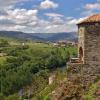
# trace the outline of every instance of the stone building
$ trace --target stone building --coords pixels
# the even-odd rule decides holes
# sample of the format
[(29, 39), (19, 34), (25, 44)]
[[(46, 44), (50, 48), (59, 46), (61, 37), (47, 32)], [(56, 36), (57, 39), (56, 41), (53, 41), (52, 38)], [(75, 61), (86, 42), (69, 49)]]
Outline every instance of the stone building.
[(78, 40), (78, 56), (80, 61), (84, 64), (94, 65), (97, 64), (95, 65), (100, 65), (100, 14), (97, 14), (93, 15), (80, 22), (76, 25), (78, 25), (78, 37), (79, 35)]
[[(83, 94), (86, 94), (89, 89), (90, 86), (96, 82), (97, 82), (98, 79), (100, 79), (100, 14), (96, 14), (94, 15), (89, 17), (82, 21), (77, 24), (78, 26), (78, 39), (78, 58), (72, 58), (70, 62), (68, 63), (67, 64), (67, 79), (66, 81), (62, 81), (57, 89), (55, 89), (55, 92), (51, 94), (52, 99), (50, 100), (85, 100), (89, 99)], [(98, 95), (94, 95), (97, 93), (94, 93), (93, 100), (100, 100), (100, 96)], [(99, 89), (98, 91), (98, 93), (100, 93)], [(98, 87), (96, 88), (100, 89)]]

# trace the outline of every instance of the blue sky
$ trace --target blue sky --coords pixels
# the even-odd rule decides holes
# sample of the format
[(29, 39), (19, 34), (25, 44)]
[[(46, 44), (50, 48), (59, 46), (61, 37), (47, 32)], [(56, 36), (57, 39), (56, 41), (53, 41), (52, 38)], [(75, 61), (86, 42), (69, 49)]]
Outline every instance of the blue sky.
[(50, 33), (55, 32), (53, 33), (60, 32), (64, 32), (77, 31), (77, 28), (76, 23), (81, 20), (82, 20), (88, 16), (89, 16), (96, 13), (100, 13), (100, 0), (0, 0), (0, 25), (1, 29), (0, 30), (7, 30), (29, 32), (34, 33), (38, 32), (41, 33)]

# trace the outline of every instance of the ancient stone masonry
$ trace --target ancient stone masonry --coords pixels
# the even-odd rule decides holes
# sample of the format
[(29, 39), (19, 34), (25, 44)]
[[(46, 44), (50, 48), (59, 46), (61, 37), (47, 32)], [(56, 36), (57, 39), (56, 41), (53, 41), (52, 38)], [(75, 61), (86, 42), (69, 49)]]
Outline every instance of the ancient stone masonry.
[[(73, 63), (69, 62), (67, 66), (67, 78), (66, 82), (62, 82), (60, 87), (56, 90), (55, 91), (56, 94), (51, 97), (53, 97), (52, 100), (88, 100), (82, 96), (88, 91), (90, 85), (97, 81), (99, 79), (100, 81), (100, 14), (96, 14), (84, 20), (77, 24), (78, 26), (78, 57), (80, 62)], [(93, 99), (96, 100), (100, 100), (98, 99)]]
[[(79, 33), (79, 40), (78, 51), (79, 57), (83, 62), (83, 64), (96, 65), (100, 65), (100, 14), (95, 14), (97, 15), (94, 15), (85, 20), (80, 23), (78, 23)], [(97, 19), (94, 18), (99, 18)]]
[[(96, 14), (92, 16), (91, 16), (88, 18), (84, 20), (77, 24), (78, 26), (78, 35), (79, 33), (78, 38), (79, 36), (78, 41), (79, 41), (78, 44), (78, 56), (81, 62), (81, 64), (69, 64), (69, 66), (71, 69), (68, 76), (69, 77), (73, 76), (74, 75), (73, 71), (74, 70), (76, 69), (79, 75), (81, 76), (80, 78), (82, 79), (81, 82), (84, 86), (85, 85), (84, 83), (88, 84), (93, 82), (99, 77), (100, 79), (100, 14)], [(79, 67), (80, 70), (77, 70), (78, 68), (76, 67)], [(72, 72), (72, 75), (71, 74)], [(76, 74), (75, 75), (77, 76)]]
[[(79, 28), (80, 26), (79, 30), (81, 31), (79, 34), (79, 48), (78, 46), (79, 50), (79, 56), (83, 61), (84, 64), (90, 64), (91, 65), (96, 64), (100, 65), (100, 24), (99, 22), (97, 27), (96, 23), (95, 23), (91, 25), (84, 25), (84, 29), (83, 27), (82, 29), (83, 26), (80, 25)], [(81, 33), (82, 32), (84, 33)], [(84, 58), (81, 58), (82, 57)]]
[[(85, 79), (88, 80), (93, 81), (98, 77), (100, 77), (100, 73), (99, 75), (100, 71), (100, 14), (96, 14), (92, 16), (91, 16), (88, 18), (84, 20), (77, 24), (78, 26), (78, 56), (81, 62), (78, 64), (77, 62), (76, 64), (70, 63), (68, 64), (70, 71), (68, 77), (70, 77), (74, 75), (74, 72), (72, 71), (76, 70), (78, 71), (78, 75), (79, 73), (83, 78), (84, 76), (84, 81)], [(79, 70), (81, 71), (77, 70), (80, 65), (81, 70)]]

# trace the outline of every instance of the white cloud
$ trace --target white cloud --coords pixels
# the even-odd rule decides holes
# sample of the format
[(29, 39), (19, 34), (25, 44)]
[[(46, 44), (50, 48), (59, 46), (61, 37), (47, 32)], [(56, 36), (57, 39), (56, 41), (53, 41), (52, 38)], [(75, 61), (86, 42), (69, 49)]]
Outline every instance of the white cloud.
[(61, 24), (59, 25), (66, 23), (63, 21), (65, 20), (59, 17), (55, 17), (52, 19), (52, 23), (57, 25)]
[[(61, 32), (66, 32), (75, 31), (77, 30), (76, 23), (79, 19), (75, 19), (74, 17), (69, 17), (65, 18), (63, 15), (56, 13), (45, 13), (44, 16), (45, 14), (48, 18), (47, 20), (45, 19), (40, 19), (38, 16), (38, 12), (40, 12), (36, 9), (23, 9), (13, 8), (13, 6), (20, 2), (21, 4), (21, 1), (29, 1), (27, 0), (8, 0), (7, 2), (3, 2), (5, 1), (3, 0), (0, 1), (1, 5), (0, 3), (0, 8), (2, 8), (0, 12), (0, 30), (16, 31), (31, 32), (42, 32), (47, 33), (54, 32), (52, 33)], [(58, 4), (57, 4), (50, 0), (46, 0), (42, 2), (41, 3), (41, 8), (44, 9), (54, 8), (58, 7)]]
[(64, 19), (63, 21), (64, 16), (60, 14), (56, 13), (45, 13), (45, 15), (49, 17), (50, 21), (51, 22), (53, 22), (51, 23), (58, 25), (56, 24), (60, 24), (64, 23)]
[(24, 24), (29, 22), (36, 21), (37, 20), (37, 16), (38, 10), (32, 10), (20, 9), (16, 9), (14, 10), (8, 10), (7, 12), (8, 14), (7, 19), (8, 17), (11, 21), (12, 20), (17, 24)]
[(31, 27), (35, 25), (37, 23), (38, 19), (37, 15), (38, 11), (39, 10), (34, 9), (34, 10), (20, 9), (16, 9), (12, 10), (8, 10), (6, 11), (7, 13), (7, 15), (1, 15), (0, 18), (0, 24), (1, 28), (0, 26), (1, 30), (5, 30), (3, 29), (8, 30), (14, 30), (12, 31), (16, 30), (19, 30), (24, 31), (25, 28)]
[(57, 8), (58, 6), (58, 4), (53, 2), (54, 1), (48, 0), (46, 0), (42, 2), (41, 1), (40, 8), (45, 9), (53, 8)]
[(78, 20), (77, 19), (73, 19), (69, 21), (68, 20), (68, 24), (76, 24)]
[(81, 13), (81, 14), (85, 16), (89, 16), (95, 14), (93, 13), (96, 13), (91, 10), (86, 10)]
[(7, 17), (2, 15), (0, 16), (0, 20), (4, 20), (8, 18)]
[(6, 9), (4, 10), (9, 9), (10, 9), (14, 7), (16, 3), (19, 3), (28, 1), (30, 0), (0, 0), (0, 9)]
[(96, 0), (96, 2), (94, 3), (89, 3), (85, 5), (84, 4), (83, 11), (81, 14), (87, 16), (94, 15), (92, 14), (99, 13), (100, 11), (100, 0)]
[(85, 5), (85, 9), (90, 10), (100, 10), (100, 3), (94, 3), (92, 4), (87, 4)]
[(70, 20), (74, 18), (75, 17), (67, 17), (66, 20)]
[(50, 25), (46, 27), (46, 32), (50, 33), (51, 31), (51, 33), (64, 32), (69, 32), (76, 31), (77, 30), (77, 26), (74, 24), (68, 25), (66, 22), (65, 24), (57, 25)]
[(63, 15), (56, 13), (45, 13), (46, 16), (53, 17), (63, 17)]
[(16, 31), (31, 32), (42, 32), (47, 33), (54, 32), (52, 33), (56, 32), (54, 33), (59, 32), (66, 32), (75, 31), (77, 30), (76, 23), (79, 19), (74, 19), (76, 18), (70, 17), (64, 18), (64, 16), (59, 14), (54, 13), (50, 14), (48, 13), (46, 14), (48, 17), (51, 16), (53, 17), (48, 20), (39, 19), (37, 15), (38, 14), (38, 10), (34, 9), (35, 10), (19, 9), (15, 9), (13, 10), (7, 10), (7, 13), (9, 14), (0, 16), (0, 28), (1, 30)]
[(44, 14), (48, 17), (52, 17), (48, 20), (45, 20), (38, 18), (37, 13), (38, 15), (38, 10), (34, 9), (33, 10), (21, 9), (16, 9), (12, 10), (10, 9), (5, 12), (8, 14), (2, 14), (2, 16), (0, 16), (0, 30), (16, 31), (31, 32), (42, 32), (47, 33), (54, 32), (52, 33), (56, 32), (54, 33), (59, 32), (65, 32), (76, 31), (77, 29), (76, 25), (75, 25), (78, 20), (79, 19), (76, 19), (72, 17), (70, 17), (64, 18), (64, 16), (60, 14), (54, 13), (48, 13)]
[[(50, 23), (46, 26), (45, 31), (46, 32), (50, 33), (51, 31), (51, 33), (64, 32), (68, 32), (77, 31), (77, 25), (75, 25), (86, 17), (77, 19), (76, 18), (70, 17), (70, 19), (62, 20), (62, 23), (59, 24), (53, 22), (55, 21), (50, 21)], [(69, 18), (69, 17), (68, 16), (68, 18)]]

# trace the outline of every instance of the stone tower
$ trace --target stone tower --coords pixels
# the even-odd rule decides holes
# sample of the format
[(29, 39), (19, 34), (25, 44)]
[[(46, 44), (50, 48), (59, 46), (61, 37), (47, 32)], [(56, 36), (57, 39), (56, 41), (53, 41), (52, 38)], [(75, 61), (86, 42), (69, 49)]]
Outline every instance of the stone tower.
[(100, 14), (96, 14), (94, 15), (89, 17), (82, 21), (77, 24), (78, 26), (78, 32), (79, 36), (78, 43), (79, 41), (78, 46), (78, 55), (80, 59), (80, 60), (83, 64), (96, 65), (100, 65)]

